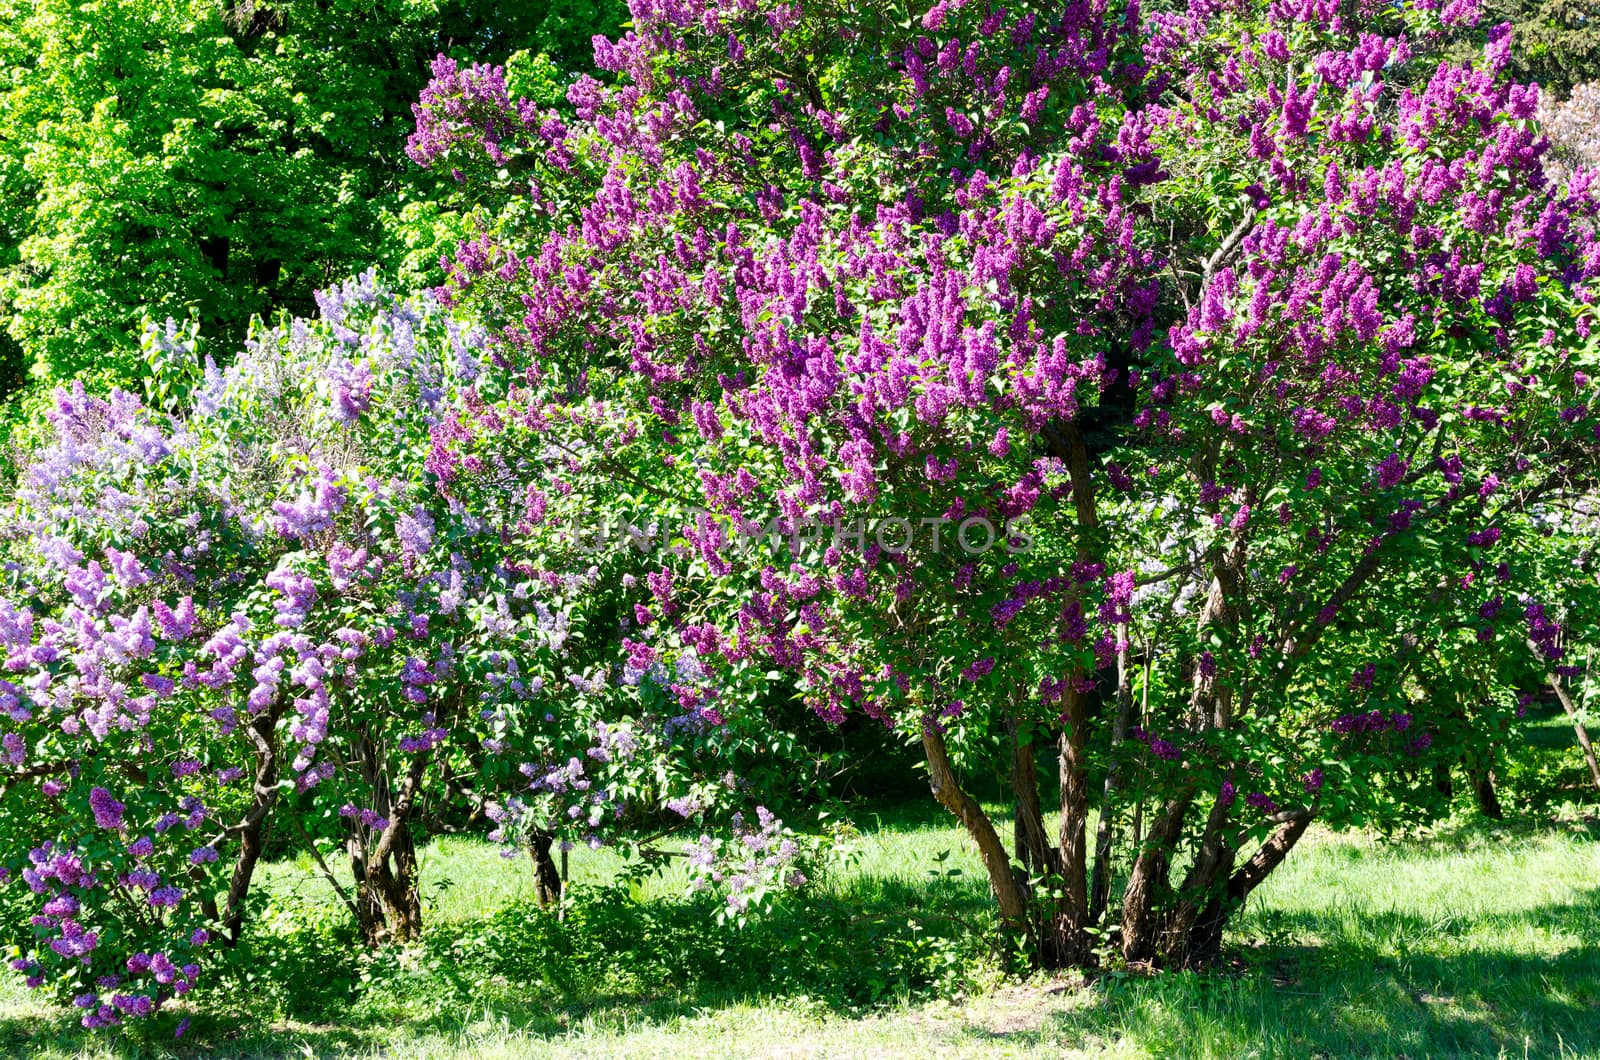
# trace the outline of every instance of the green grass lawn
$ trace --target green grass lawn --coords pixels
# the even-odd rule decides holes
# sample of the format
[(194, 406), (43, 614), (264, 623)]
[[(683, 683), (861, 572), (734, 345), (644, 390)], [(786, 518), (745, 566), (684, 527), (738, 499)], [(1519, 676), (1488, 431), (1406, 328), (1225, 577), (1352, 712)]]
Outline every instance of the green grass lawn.
[[(1600, 827), (1576, 824), (1451, 826), (1422, 841), (1386, 842), (1367, 836), (1312, 835), (1253, 899), (1232, 936), (1228, 964), (1207, 974), (1006, 981), (988, 951), (985, 885), (961, 836), (934, 812), (909, 809), (886, 819), (866, 818), (855, 864), (829, 878), (802, 907), (785, 908), (745, 930), (715, 923), (710, 902), (684, 898), (684, 877), (672, 871), (633, 889), (633, 902), (579, 904), (560, 925), (532, 910), (529, 867), (473, 840), (441, 840), (423, 854), (430, 929), (424, 945), (368, 959), (351, 954), (329, 889), (308, 863), (272, 865), (261, 924), (285, 935), (254, 981), (231, 981), (206, 1012), (169, 1012), (146, 1027), (106, 1039), (90, 1036), (8, 976), (0, 988), (0, 1056), (443, 1057), (748, 1056), (1597, 1057), (1600, 1048)], [(581, 851), (571, 859), (575, 884), (604, 885), (620, 867), (614, 856)], [(181, 1014), (193, 1020), (181, 1042), (171, 1036)]]

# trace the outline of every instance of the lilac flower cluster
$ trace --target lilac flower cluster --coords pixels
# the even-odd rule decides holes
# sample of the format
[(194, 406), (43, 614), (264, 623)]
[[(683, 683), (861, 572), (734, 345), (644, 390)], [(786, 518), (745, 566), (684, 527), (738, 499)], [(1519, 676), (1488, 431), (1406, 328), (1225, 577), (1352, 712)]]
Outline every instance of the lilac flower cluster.
[(1174, 744), (1165, 739), (1156, 737), (1137, 726), (1129, 733), (1134, 739), (1148, 745), (1152, 753), (1156, 758), (1166, 761), (1177, 761), (1181, 756), (1181, 752)]
[(785, 828), (782, 821), (764, 807), (756, 807), (757, 821), (753, 827), (740, 814), (733, 817), (733, 839), (720, 843), (707, 834), (685, 847), (696, 889), (718, 886), (726, 891), (727, 904), (734, 912), (744, 912), (761, 891), (776, 888), (798, 888), (808, 881), (800, 865), (802, 850)]
[(420, 165), (429, 166), (443, 158), (452, 158), (464, 144), (482, 151), (495, 166), (504, 166), (509, 159), (503, 147), (516, 141), (530, 128), (538, 128), (537, 113), (523, 100), (514, 106), (508, 96), (503, 68), (477, 64), (461, 69), (453, 59), (440, 55), (432, 62), (432, 80), (413, 109), (417, 125), (407, 144), (407, 155)]
[(1329, 724), (1330, 731), (1340, 735), (1371, 734), (1390, 732), (1404, 732), (1412, 726), (1413, 715), (1409, 713), (1386, 714), (1380, 711), (1374, 710), (1366, 713), (1342, 715)]

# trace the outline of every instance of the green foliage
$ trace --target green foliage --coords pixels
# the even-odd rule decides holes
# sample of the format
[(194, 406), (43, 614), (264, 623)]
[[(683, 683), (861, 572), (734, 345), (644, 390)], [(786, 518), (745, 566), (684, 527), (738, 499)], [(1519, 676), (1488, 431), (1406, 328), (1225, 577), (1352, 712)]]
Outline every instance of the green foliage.
[(85, 378), (121, 382), (136, 376), (138, 324), (143, 315), (197, 317), (225, 351), (238, 347), (252, 314), (310, 311), (312, 291), (381, 258), (408, 286), (436, 281), (439, 253), (453, 246), (460, 224), (435, 206), (439, 182), (402, 156), (413, 104), (434, 55), (442, 50), (500, 59), (517, 50), (534, 57), (553, 93), (575, 66), (588, 64), (588, 33), (616, 33), (626, 15), (619, 3), (571, 0), (515, 11), (481, 0), (295, 0), (267, 5), (190, 0), (79, 3), (74, 0), (0, 0), (0, 318), (0, 393), (14, 390), (26, 366), (45, 379)]
[(355, 927), (340, 907), (308, 900), (299, 891), (257, 891), (251, 894), (248, 918), (253, 928), (216, 958), (215, 1004), (223, 1011), (273, 1010), (312, 1020), (334, 1020), (354, 1000), (363, 980), (362, 952)]
[[(682, 872), (638, 874), (637, 864), (586, 852), (572, 858), (581, 869), (560, 909), (542, 909), (515, 885), (529, 871), (525, 860), (495, 866), (493, 851), (474, 841), (443, 841), (422, 852), (436, 898), (430, 927), (416, 946), (363, 953), (325, 885), (299, 872), (280, 872), (252, 901), (251, 928), (223, 961), (211, 1002), (225, 1012), (318, 1022), (346, 1012), (365, 1022), (449, 1021), (483, 1006), (580, 1011), (607, 997), (660, 1005), (691, 997), (811, 997), (832, 1010), (861, 1011), (908, 997), (953, 996), (978, 990), (996, 976), (982, 891), (956, 860), (934, 875), (924, 868), (929, 845), (937, 841), (948, 859), (954, 836), (921, 821), (924, 814), (895, 813), (887, 827), (857, 840), (868, 857), (839, 861), (808, 890), (773, 897), (760, 918), (718, 917), (722, 898), (691, 886)], [(488, 879), (491, 893), (455, 894)]]
[[(1538, 700), (1528, 708), (1528, 724), (1520, 730), (1518, 743), (1506, 747), (1495, 766), (1501, 797), (1509, 812), (1520, 814), (1544, 814), (1570, 811), (1594, 801), (1594, 788), (1569, 719), (1555, 702)], [(1593, 736), (1596, 719), (1592, 708), (1585, 723)]]

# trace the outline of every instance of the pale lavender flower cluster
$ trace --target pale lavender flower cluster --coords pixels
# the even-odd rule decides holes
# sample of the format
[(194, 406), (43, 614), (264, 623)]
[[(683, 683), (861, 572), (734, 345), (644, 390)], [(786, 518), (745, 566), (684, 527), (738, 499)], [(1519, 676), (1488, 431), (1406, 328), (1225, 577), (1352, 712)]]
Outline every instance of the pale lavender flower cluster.
[(603, 721), (596, 721), (594, 727), (596, 742), (587, 752), (589, 757), (603, 763), (624, 762), (632, 758), (638, 749), (638, 742), (631, 728), (625, 725), (609, 725)]
[[(58, 984), (89, 967), (99, 992), (78, 995), (90, 1026), (148, 1014), (195, 981), (178, 956), (205, 913), (188, 893), (208, 893), (239, 852), (237, 818), (208, 841), (181, 840), (215, 815), (195, 793), (254, 775), (261, 738), (287, 743), (276, 781), (306, 796), (336, 776), (341, 756), (325, 750), (354, 732), (340, 727), (340, 710), (368, 710), (360, 723), (381, 736), (386, 756), (435, 750), (449, 738), (453, 721), (382, 697), (352, 697), (364, 679), (388, 682), (400, 664), (395, 623), (404, 622), (416, 665), (406, 669), (406, 688), (418, 694), (448, 673), (455, 651), (440, 640), (450, 626), (473, 622), (471, 567), (457, 556), (444, 574), (423, 567), (439, 529), (421, 465), (427, 429), (442, 403), (455, 399), (464, 373), (480, 376), (483, 329), (446, 322), (434, 300), (397, 301), (369, 274), (320, 295), (324, 321), (257, 330), (225, 370), (208, 363), (187, 412), (169, 416), (121, 392), (97, 399), (78, 384), (58, 394), (48, 416), (52, 437), (25, 457), (18, 488), (0, 513), (7, 572), (27, 590), (0, 601), (0, 641), (8, 679), (0, 681), (0, 768), (43, 775), (0, 786), (6, 804), (25, 798), (35, 809), (21, 827), (51, 837), (20, 875), (42, 901), (37, 942), (22, 960), (32, 985)], [(486, 526), (456, 506), (447, 517), (458, 540), (482, 533)], [(226, 738), (248, 725), (251, 739), (218, 739), (197, 755), (195, 718)], [(491, 636), (512, 644), (523, 628), (504, 609)], [(121, 768), (131, 760), (144, 780), (135, 797)], [(334, 798), (349, 798), (365, 784), (353, 775)], [(136, 944), (153, 954), (120, 969)], [(113, 889), (139, 906), (107, 900)]]
[(686, 844), (687, 859), (697, 889), (719, 886), (726, 891), (726, 900), (732, 910), (744, 912), (758, 891), (777, 888), (798, 888), (808, 881), (800, 865), (802, 850), (777, 817), (764, 807), (756, 807), (757, 820), (753, 828), (740, 813), (733, 817), (733, 838), (729, 841), (720, 843), (709, 835), (702, 835), (697, 841)]

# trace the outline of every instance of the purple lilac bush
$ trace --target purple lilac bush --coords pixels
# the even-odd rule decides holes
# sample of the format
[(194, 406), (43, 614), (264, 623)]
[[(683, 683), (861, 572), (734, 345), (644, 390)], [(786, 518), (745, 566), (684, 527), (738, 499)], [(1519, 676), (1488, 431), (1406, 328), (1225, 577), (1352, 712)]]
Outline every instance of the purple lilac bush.
[[(1394, 823), (1440, 810), (1431, 771), (1501, 744), (1529, 687), (1580, 676), (1572, 648), (1595, 634), (1592, 502), (1600, 453), (1594, 301), (1600, 262), (1593, 172), (1547, 173), (1537, 88), (1507, 79), (1508, 29), (1483, 26), (1483, 54), (1465, 65), (1436, 58), (1444, 34), (1476, 22), (1475, 4), (1204, 0), (1148, 13), (1137, 3), (939, 3), (891, 13), (828, 3), (637, 2), (631, 34), (595, 48), (614, 85), (579, 79), (570, 122), (505, 101), (496, 70), (444, 71), (418, 108), (417, 160), (452, 169), (496, 213), (448, 262), (441, 300), (471, 310), (487, 326), (506, 397), (435, 427), (430, 471), (472, 508), (506, 492), (484, 466), (515, 466), (522, 539), (558, 572), (593, 565), (635, 608), (630, 658), (641, 669), (691, 655), (714, 679), (718, 719), (755, 709), (769, 680), (790, 680), (823, 719), (873, 718), (921, 746), (935, 796), (964, 824), (983, 857), (1002, 921), (1048, 963), (1200, 962), (1215, 954), (1228, 918), (1315, 821)], [(643, 557), (632, 541), (584, 536), (596, 512), (621, 512), (672, 545)], [(1004, 778), (1016, 818), (1010, 837), (967, 788), (974, 773)], [(1039, 758), (1055, 758), (1058, 826), (1046, 828)]]

